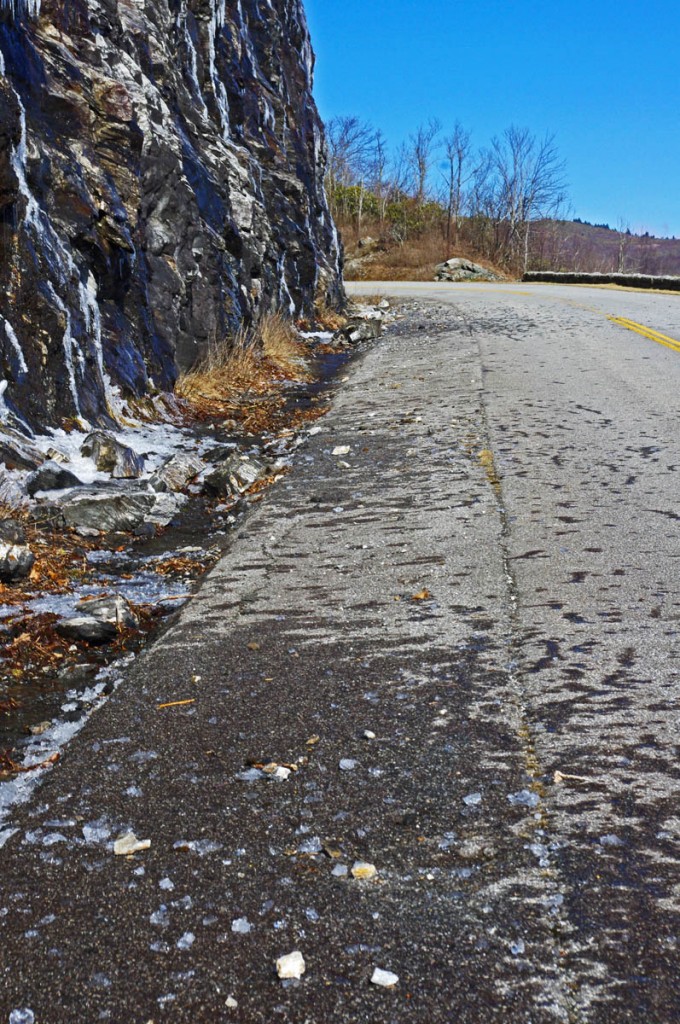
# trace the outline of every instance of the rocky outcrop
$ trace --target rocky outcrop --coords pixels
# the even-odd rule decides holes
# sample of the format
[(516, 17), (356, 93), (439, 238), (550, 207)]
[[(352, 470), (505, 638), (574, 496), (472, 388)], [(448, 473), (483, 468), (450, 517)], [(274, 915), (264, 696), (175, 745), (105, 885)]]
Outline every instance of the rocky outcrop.
[(298, 315), (309, 311), (316, 294), (337, 301), (341, 290), (339, 245), (323, 189), (325, 151), (322, 130), (311, 94), (313, 59), (302, 0), (0, 0), (0, 418), (16, 426), (43, 427), (76, 418), (101, 427), (114, 418), (122, 398), (171, 388), (178, 372), (239, 321), (278, 307)]
[(435, 268), (435, 281), (461, 282), (468, 281), (499, 281), (504, 280), (501, 276), (481, 265), (466, 259), (453, 257)]

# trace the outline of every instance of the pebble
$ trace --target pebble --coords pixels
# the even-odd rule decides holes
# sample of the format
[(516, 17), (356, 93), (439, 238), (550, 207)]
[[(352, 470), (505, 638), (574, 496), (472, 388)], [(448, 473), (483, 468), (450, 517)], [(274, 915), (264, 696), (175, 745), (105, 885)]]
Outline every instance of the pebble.
[(231, 929), (233, 933), (240, 934), (249, 934), (253, 927), (246, 917), (236, 919), (232, 922)]
[(334, 456), (344, 456), (349, 454), (351, 450), (349, 446), (343, 445), (345, 446), (337, 446), (333, 449), (332, 454)]
[(369, 730), (365, 730), (363, 734), (363, 738), (367, 740), (372, 740), (376, 739), (376, 735), (373, 731)]
[(357, 861), (354, 864), (351, 870), (352, 875), (355, 879), (362, 880), (368, 880), (374, 878), (377, 874), (377, 868), (372, 864), (367, 862)]
[(540, 798), (537, 793), (525, 789), (516, 793), (508, 795), (508, 800), (512, 805), (526, 806), (532, 808), (536, 807), (540, 803)]
[(129, 832), (117, 839), (114, 843), (113, 851), (116, 856), (126, 856), (149, 849), (151, 846), (151, 840), (138, 840), (136, 836), (133, 832)]
[(472, 793), (468, 795), (463, 798), (463, 802), (468, 806), (477, 806), (482, 803), (482, 798), (481, 794), (477, 792), (478, 793)]
[(298, 950), (281, 957), (276, 960), (276, 967), (278, 976), (281, 980), (298, 979), (305, 973), (306, 965), (302, 955)]
[(227, 999), (225, 1004), (228, 1009), (235, 1009), (239, 1006), (237, 1001), (234, 997), (230, 996)]
[(344, 758), (339, 763), (339, 767), (341, 771), (350, 771), (354, 770), (357, 766), (356, 760), (348, 758)]
[(346, 865), (336, 864), (331, 873), (335, 877), (346, 877), (348, 874), (348, 869)]
[(400, 980), (397, 974), (387, 971), (376, 967), (371, 978), (371, 983), (380, 987), (390, 988), (396, 986)]

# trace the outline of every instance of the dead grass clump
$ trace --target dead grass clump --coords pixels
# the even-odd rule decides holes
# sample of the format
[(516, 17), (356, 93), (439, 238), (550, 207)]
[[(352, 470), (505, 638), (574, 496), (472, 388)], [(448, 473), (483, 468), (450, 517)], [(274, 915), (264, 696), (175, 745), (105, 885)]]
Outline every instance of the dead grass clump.
[(259, 332), (264, 358), (274, 367), (288, 376), (299, 377), (301, 373), (306, 376), (305, 356), (307, 351), (291, 322), (277, 313), (264, 318), (259, 325)]
[(347, 324), (347, 317), (337, 310), (331, 307), (324, 300), (320, 300), (315, 303), (315, 318), (317, 326), (326, 331), (335, 331), (339, 330)]
[(306, 379), (305, 358), (306, 350), (292, 324), (279, 314), (265, 316), (257, 325), (249, 329), (241, 328), (234, 337), (228, 337), (211, 346), (200, 362), (191, 370), (182, 375), (176, 387), (177, 394), (193, 403), (227, 402), (244, 393), (262, 394), (270, 390), (275, 383), (288, 379)]

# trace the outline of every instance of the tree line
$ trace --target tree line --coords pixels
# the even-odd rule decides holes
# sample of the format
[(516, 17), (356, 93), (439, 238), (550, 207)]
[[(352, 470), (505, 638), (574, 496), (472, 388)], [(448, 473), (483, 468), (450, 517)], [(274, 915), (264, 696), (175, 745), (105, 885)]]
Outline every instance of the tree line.
[(334, 117), (326, 126), (329, 154), (326, 185), (331, 207), (340, 227), (352, 226), (359, 235), (369, 225), (385, 237), (402, 244), (427, 232), (439, 232), (448, 254), (463, 249), (513, 272), (531, 269), (535, 254), (534, 236), (536, 226), (563, 216), (567, 201), (566, 169), (553, 135), (536, 136), (530, 130), (512, 125), (483, 148), (474, 147), (471, 134), (459, 121), (447, 133), (435, 118), (424, 123), (392, 152), (382, 131), (358, 117)]

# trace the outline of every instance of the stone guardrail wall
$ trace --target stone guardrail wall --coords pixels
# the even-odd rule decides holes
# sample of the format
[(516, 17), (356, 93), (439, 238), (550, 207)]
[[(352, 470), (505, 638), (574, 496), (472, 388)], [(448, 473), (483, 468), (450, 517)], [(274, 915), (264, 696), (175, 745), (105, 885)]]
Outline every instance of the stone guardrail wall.
[(578, 273), (542, 271), (524, 273), (523, 282), (543, 282), (573, 284), (610, 284), (645, 289), (680, 291), (680, 277), (670, 276), (657, 276), (634, 274), (613, 273), (609, 274), (593, 273)]

